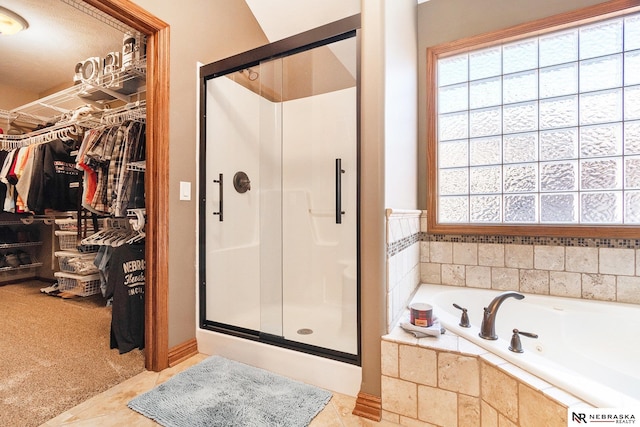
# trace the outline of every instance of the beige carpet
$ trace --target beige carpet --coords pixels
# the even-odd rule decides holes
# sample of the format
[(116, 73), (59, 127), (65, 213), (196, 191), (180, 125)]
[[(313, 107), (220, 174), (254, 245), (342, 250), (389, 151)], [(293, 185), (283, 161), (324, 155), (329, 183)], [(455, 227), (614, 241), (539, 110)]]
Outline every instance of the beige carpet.
[(109, 350), (109, 338), (111, 310), (100, 295), (82, 298), (64, 299), (43, 294), (39, 290), (49, 284), (37, 281), (0, 285), (0, 425), (26, 427), (39, 425), (95, 395), (143, 371), (144, 367), (144, 351), (136, 350), (120, 355), (117, 349)]

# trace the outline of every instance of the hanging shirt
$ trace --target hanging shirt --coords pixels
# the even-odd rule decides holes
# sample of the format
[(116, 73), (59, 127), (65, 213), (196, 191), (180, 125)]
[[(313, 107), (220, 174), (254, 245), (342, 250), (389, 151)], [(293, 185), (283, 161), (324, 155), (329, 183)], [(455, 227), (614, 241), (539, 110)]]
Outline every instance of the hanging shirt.
[(128, 352), (136, 348), (144, 349), (144, 301), (145, 279), (145, 244), (131, 245), (124, 245), (114, 248), (109, 261), (109, 272), (107, 282), (106, 298), (113, 297), (110, 342), (110, 348), (118, 348), (120, 354)]
[(44, 172), (45, 176), (44, 187), (44, 197), (47, 205), (44, 207), (59, 211), (75, 211), (78, 207), (78, 196), (80, 176), (79, 172), (75, 167), (75, 158), (70, 153), (77, 148), (77, 144), (72, 140), (66, 141), (58, 139), (49, 142), (45, 144), (44, 163)]

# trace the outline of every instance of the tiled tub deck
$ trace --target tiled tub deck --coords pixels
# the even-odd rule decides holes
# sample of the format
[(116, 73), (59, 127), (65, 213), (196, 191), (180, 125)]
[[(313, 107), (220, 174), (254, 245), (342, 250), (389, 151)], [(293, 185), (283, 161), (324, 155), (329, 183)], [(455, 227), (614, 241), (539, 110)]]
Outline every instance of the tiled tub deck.
[(480, 427), (567, 427), (567, 409), (592, 406), (492, 354), (463, 338), (448, 331), (438, 338), (429, 337), (417, 339), (397, 326), (381, 340), (382, 399), (383, 419), (407, 426)]

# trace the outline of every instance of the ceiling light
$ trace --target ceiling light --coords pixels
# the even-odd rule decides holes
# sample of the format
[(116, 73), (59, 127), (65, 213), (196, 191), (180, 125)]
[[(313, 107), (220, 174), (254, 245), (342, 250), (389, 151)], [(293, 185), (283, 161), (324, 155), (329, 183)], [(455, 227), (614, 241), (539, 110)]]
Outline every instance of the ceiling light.
[(17, 33), (22, 30), (28, 28), (28, 24), (26, 20), (17, 14), (5, 8), (0, 6), (0, 34), (5, 35), (11, 35)]

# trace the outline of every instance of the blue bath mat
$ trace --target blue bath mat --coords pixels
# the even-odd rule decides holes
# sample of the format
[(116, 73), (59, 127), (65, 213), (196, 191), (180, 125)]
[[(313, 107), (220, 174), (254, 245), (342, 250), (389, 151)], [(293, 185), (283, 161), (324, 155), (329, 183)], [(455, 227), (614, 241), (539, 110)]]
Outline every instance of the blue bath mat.
[(176, 375), (157, 387), (131, 400), (128, 404), (130, 408), (166, 427), (186, 427), (209, 426), (233, 427), (238, 426), (257, 427), (261, 426), (296, 427), (307, 426), (316, 415), (321, 411), (331, 398), (332, 394), (328, 391), (218, 356), (212, 356)]

